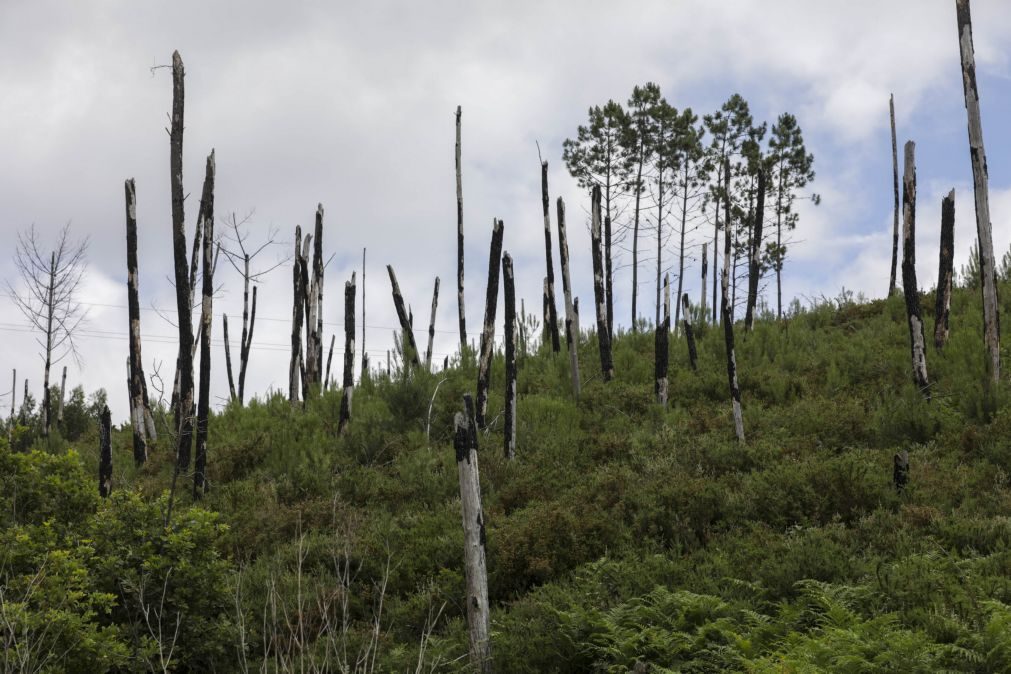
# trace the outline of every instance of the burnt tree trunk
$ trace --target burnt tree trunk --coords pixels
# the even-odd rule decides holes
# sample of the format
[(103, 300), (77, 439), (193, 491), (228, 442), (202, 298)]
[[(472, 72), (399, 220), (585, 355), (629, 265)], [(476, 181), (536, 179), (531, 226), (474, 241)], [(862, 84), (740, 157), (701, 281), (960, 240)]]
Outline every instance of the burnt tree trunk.
[(550, 224), (548, 188), (548, 161), (541, 161), (541, 186), (547, 275), (546, 280), (546, 291), (547, 315), (548, 323), (547, 332), (550, 336), (553, 353), (560, 353), (560, 341), (555, 293)]
[(55, 252), (51, 256), (49, 275), (49, 285), (46, 303), (47, 321), (43, 391), (42, 424), (43, 437), (48, 437), (52, 416), (52, 405), (50, 388), (49, 384), (52, 360), (54, 325), (54, 314), (55, 302), (54, 298), (56, 279), (56, 263)]
[(324, 213), (322, 204), (318, 204), (315, 216), (314, 234), (311, 238), (313, 247), (311, 277), (308, 272), (308, 251), (302, 256), (303, 274), (302, 289), (305, 307), (305, 325), (306, 329), (304, 359), (305, 376), (302, 387), (305, 399), (318, 395), (322, 387), (323, 361), (322, 338), (323, 277), (324, 271), (322, 244), (323, 217)]
[[(725, 238), (723, 264), (721, 283), (721, 312), (724, 331), (727, 361), (727, 371), (737, 440), (743, 445), (745, 439), (740, 389), (738, 382), (736, 358), (734, 340), (734, 330), (732, 308), (729, 296), (731, 248), (731, 216), (729, 199), (724, 199), (725, 211)], [(725, 166), (725, 190), (728, 195), (730, 179), (729, 160)]]
[(745, 328), (746, 332), (754, 331), (754, 316), (757, 305), (757, 300), (761, 269), (760, 264), (761, 245), (763, 229), (765, 195), (766, 187), (766, 175), (764, 169), (759, 169), (756, 205), (754, 215), (754, 224), (749, 249), (748, 293), (745, 320)]
[(478, 427), (482, 428), (486, 426), (489, 381), (494, 347), (494, 333), (504, 230), (503, 220), (495, 220), (490, 247), (489, 266), (483, 329), (480, 342), (480, 353), (477, 386), (477, 399), (476, 418)]
[(328, 350), (328, 354), (326, 362), (326, 369), (323, 381), (323, 391), (328, 390), (331, 386), (331, 382), (330, 375), (331, 371), (332, 359), (336, 336), (334, 333), (331, 338), (331, 342)]
[(664, 312), (662, 321), (657, 324), (655, 332), (655, 394), (658, 403), (663, 406), (667, 406), (668, 396), (668, 373), (669, 351), (670, 319), (670, 293), (669, 274), (665, 274), (663, 285), (664, 297), (663, 308)]
[(413, 330), (404, 302), (395, 273), (391, 265), (387, 265), (388, 274), (390, 279), (393, 299), (401, 329), (401, 341), (404, 360), (405, 374), (409, 364), (420, 366), (418, 351)]
[(457, 270), (458, 292), (458, 307), (460, 346), (461, 358), (465, 354), (467, 345), (465, 306), (464, 297), (464, 236), (461, 155), (461, 119), (462, 111), (459, 105), (456, 111), (456, 132), (455, 155), (456, 183), (457, 217)]
[(365, 272), (366, 248), (363, 247), (362, 264), (362, 320), (361, 377), (367, 377), (369, 370), (368, 355), (367, 355), (365, 342), (366, 338), (366, 322), (365, 303), (366, 299)]
[(954, 201), (955, 193), (953, 188), (942, 201), (941, 228), (939, 258), (939, 269), (935, 307), (935, 326), (934, 341), (936, 349), (943, 349), (949, 337), (949, 318), (953, 277), (954, 217)]
[[(191, 288), (187, 265), (187, 244), (185, 234), (184, 197), (182, 172), (183, 160), (184, 102), (184, 66), (177, 50), (173, 55), (173, 100), (170, 136), (170, 164), (174, 267), (179, 338), (178, 371), (179, 392), (175, 410), (177, 428), (177, 472), (188, 469), (192, 444), (192, 413), (194, 390), (192, 357), (193, 337), (191, 310)], [(208, 189), (206, 177), (204, 191)]]
[(233, 377), (232, 362), (230, 354), (230, 343), (228, 327), (228, 318), (226, 314), (222, 315), (224, 348), (225, 356), (226, 371), (229, 389), (229, 400), (234, 402), (237, 398)]
[(578, 399), (580, 391), (580, 378), (578, 358), (578, 344), (579, 336), (578, 321), (575, 315), (572, 294), (569, 263), (569, 253), (566, 230), (564, 201), (559, 197), (556, 203), (557, 224), (558, 230), (560, 262), (565, 309), (565, 331), (567, 348), (569, 353), (571, 377), (574, 397)]
[(601, 247), (601, 194), (599, 186), (595, 185), (592, 190), (591, 201), (591, 241), (595, 304), (597, 324), (597, 332), (603, 381), (608, 382), (613, 378), (614, 374), (610, 337), (607, 327), (606, 308), (604, 293), (604, 283)]
[(57, 422), (62, 425), (63, 421), (63, 417), (67, 371), (67, 366), (63, 366), (62, 371), (60, 394), (57, 416)]
[(683, 326), (687, 343), (690, 364), (693, 371), (697, 371), (697, 351), (693, 328), (691, 320), (690, 305), (689, 299), (687, 293), (682, 294), (683, 318)]
[(454, 421), (455, 428), (454, 445), (458, 469), (464, 537), (464, 560), (466, 584), (466, 603), (471, 663), (477, 672), (490, 673), (492, 669), (490, 635), (490, 624), (486, 561), (486, 530), (482, 506), (478, 461), (477, 424), (474, 412), (474, 402), (469, 394), (464, 394), (465, 412), (456, 414)]
[(295, 235), (293, 271), (293, 313), (291, 343), (291, 353), (289, 369), (289, 402), (293, 405), (299, 401), (300, 373), (301, 335), (303, 319), (304, 299), (303, 301), (302, 246), (301, 226), (296, 225)]
[(112, 473), (113, 469), (111, 449), (111, 415), (107, 404), (101, 412), (99, 422), (99, 433), (100, 455), (98, 482), (99, 494), (104, 498), (111, 494), (112, 486)]
[(893, 169), (893, 189), (894, 199), (893, 222), (893, 240), (888, 297), (894, 294), (896, 286), (896, 273), (898, 256), (900, 199), (897, 145), (894, 102), (894, 96), (890, 94), (889, 105), (892, 149)]
[(987, 352), (987, 373), (994, 385), (1000, 382), (1000, 354), (999, 309), (996, 280), (996, 269), (993, 248), (988, 189), (988, 171), (984, 147), (976, 76), (969, 0), (956, 0), (956, 9), (963, 78), (965, 105), (967, 113), (970, 156), (973, 173), (980, 274), (983, 300), (984, 341)]
[(13, 439), (14, 421), (16, 404), (16, 386), (17, 378), (16, 369), (13, 369), (12, 380), (11, 403), (10, 414), (8, 426), (8, 445), (11, 449), (13, 446)]
[(343, 390), (340, 411), (338, 430), (340, 434), (351, 420), (352, 410), (355, 337), (355, 306), (356, 284), (354, 271), (351, 280), (345, 284), (345, 313), (344, 318), (345, 340), (343, 376)]
[(549, 324), (550, 320), (549, 311), (548, 286), (548, 280), (545, 276), (543, 280), (542, 293), (542, 343), (545, 347), (549, 344), (550, 336), (549, 338), (550, 328)]
[(701, 313), (701, 321), (704, 323), (707, 317), (707, 282), (708, 268), (707, 243), (702, 243), (701, 274), (702, 287), (700, 307)]
[(196, 456), (193, 489), (193, 498), (199, 498), (207, 491), (206, 467), (211, 367), (212, 309), (213, 290), (214, 226), (214, 203), (215, 155), (213, 149), (207, 160), (205, 190), (200, 206), (200, 218), (203, 222), (202, 294), (201, 317), (199, 393), (197, 412), (196, 447)]
[(440, 286), (440, 280), (438, 275), (435, 280), (428, 333), (428, 343), (426, 351), (426, 368), (430, 373), (432, 369), (432, 359), (434, 343), (435, 329), (435, 322)]
[(249, 255), (244, 255), (244, 286), (243, 309), (243, 325), (240, 346), (240, 364), (238, 382), (238, 400), (240, 405), (244, 404), (244, 386), (255, 322), (257, 297), (257, 286), (252, 286), (252, 299), (250, 308), (249, 295)]
[(515, 456), (516, 440), (517, 371), (516, 354), (516, 316), (515, 283), (513, 261), (509, 253), (504, 253), (502, 260), (502, 266), (504, 289), (505, 333), (505, 362), (506, 376), (505, 409), (504, 446), (505, 457), (512, 460)]
[(914, 383), (929, 400), (929, 383), (926, 366), (924, 329), (915, 266), (915, 222), (916, 200), (915, 145), (912, 141), (907, 141), (904, 148), (903, 201), (903, 245), (902, 278), (910, 337), (912, 366)]

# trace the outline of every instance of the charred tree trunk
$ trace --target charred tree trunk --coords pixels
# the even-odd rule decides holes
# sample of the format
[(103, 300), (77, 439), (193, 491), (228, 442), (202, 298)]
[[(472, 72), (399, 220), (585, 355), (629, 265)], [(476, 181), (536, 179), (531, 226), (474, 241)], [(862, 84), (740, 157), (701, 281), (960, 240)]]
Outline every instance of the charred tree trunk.
[(546, 295), (548, 322), (547, 333), (550, 337), (553, 353), (560, 353), (560, 339), (558, 327), (558, 320), (556, 303), (552, 252), (548, 189), (548, 161), (541, 161), (541, 186), (547, 275), (546, 280)]
[(8, 427), (8, 447), (13, 448), (13, 439), (14, 421), (16, 405), (16, 387), (17, 377), (15, 367), (12, 376), (11, 406)]
[(401, 329), (402, 336), (401, 340), (404, 360), (405, 373), (409, 364), (420, 366), (418, 351), (413, 331), (395, 273), (391, 265), (387, 265), (388, 274), (391, 282), (392, 294)]
[(704, 323), (707, 317), (707, 283), (708, 267), (707, 244), (703, 242), (702, 247), (701, 274), (702, 288), (700, 306), (701, 314), (701, 321)]
[(670, 293), (669, 274), (665, 274), (663, 286), (664, 294), (664, 300), (663, 304), (664, 312), (663, 320), (656, 325), (655, 336), (655, 394), (658, 403), (663, 406), (667, 406), (668, 396), (668, 373), (669, 351), (670, 319)]
[(754, 225), (749, 248), (749, 269), (748, 276), (749, 282), (745, 322), (746, 333), (754, 330), (754, 316), (756, 309), (759, 283), (761, 270), (760, 263), (761, 245), (763, 229), (765, 195), (766, 187), (766, 175), (764, 169), (759, 169), (756, 205), (754, 217)]
[(99, 494), (104, 498), (111, 494), (112, 486), (112, 473), (113, 469), (111, 449), (111, 416), (109, 406), (105, 405), (100, 415), (99, 435), (100, 455), (98, 482)]
[(328, 390), (331, 386), (331, 381), (330, 377), (331, 369), (332, 359), (336, 336), (334, 333), (331, 338), (331, 342), (328, 350), (328, 354), (326, 362), (326, 367), (325, 376), (323, 382), (323, 390)]
[(572, 294), (569, 263), (569, 252), (567, 238), (565, 218), (565, 208), (563, 200), (559, 197), (556, 203), (557, 222), (559, 243), (559, 249), (563, 291), (565, 306), (565, 331), (567, 348), (569, 353), (571, 377), (574, 397), (578, 399), (580, 391), (580, 378), (578, 358), (578, 321), (575, 316)]
[(490, 247), (489, 266), (483, 329), (480, 344), (480, 354), (477, 387), (477, 399), (476, 418), (478, 427), (482, 428), (486, 426), (489, 381), (494, 347), (494, 330), (497, 307), (499, 281), (504, 230), (503, 220), (495, 220)]
[(365, 342), (366, 338), (366, 320), (365, 306), (366, 298), (365, 275), (366, 271), (365, 267), (366, 253), (366, 248), (363, 247), (362, 264), (362, 320), (361, 377), (367, 377), (369, 370), (368, 355), (367, 355)]
[[(724, 199), (725, 211), (725, 239), (721, 288), (722, 292), (721, 303), (722, 320), (724, 328), (727, 362), (727, 370), (736, 434), (739, 443), (743, 444), (745, 440), (740, 388), (738, 383), (736, 359), (734, 340), (734, 329), (731, 303), (729, 297), (731, 245), (730, 208), (729, 199)], [(728, 195), (730, 181), (728, 160), (724, 170), (725, 190)]]
[(906, 141), (904, 151), (903, 200), (903, 247), (902, 278), (910, 337), (912, 366), (914, 382), (926, 398), (930, 397), (925, 355), (925, 338), (915, 266), (915, 223), (916, 199), (915, 144), (911, 141)]
[(244, 271), (243, 324), (240, 347), (240, 365), (238, 381), (238, 400), (240, 405), (244, 405), (244, 386), (255, 322), (257, 297), (257, 286), (252, 286), (252, 300), (250, 308), (249, 295), (250, 278), (249, 267), (249, 255), (244, 255)]
[(611, 351), (610, 335), (607, 329), (606, 310), (603, 282), (603, 268), (601, 250), (601, 194), (599, 186), (594, 185), (591, 197), (591, 234), (592, 260), (594, 279), (594, 288), (598, 341), (600, 356), (602, 376), (606, 383), (614, 377), (614, 369)]
[(147, 416), (149, 412), (144, 394), (145, 380), (143, 372), (141, 343), (137, 246), (136, 196), (134, 179), (125, 180), (126, 228), (128, 283), (129, 343), (130, 400), (134, 458), (136, 465), (141, 466), (147, 459)]
[(465, 306), (464, 297), (464, 236), (461, 155), (461, 119), (462, 111), (459, 105), (456, 111), (456, 133), (455, 156), (457, 213), (457, 270), (458, 292), (458, 309), (461, 358), (465, 354), (467, 345)]
[(939, 259), (939, 271), (936, 295), (935, 312), (935, 332), (934, 337), (935, 347), (940, 350), (945, 346), (949, 336), (949, 318), (953, 277), (954, 217), (954, 201), (955, 193), (953, 188), (942, 201), (941, 229)]
[(196, 447), (196, 456), (193, 489), (193, 498), (200, 498), (207, 491), (206, 470), (211, 364), (213, 277), (214, 239), (213, 235), (214, 223), (214, 205), (215, 155), (213, 149), (207, 160), (206, 173), (210, 187), (205, 181), (205, 190), (200, 207), (200, 217), (203, 221), (202, 298), (201, 317), (199, 392), (197, 412)]
[(893, 168), (893, 186), (894, 200), (893, 223), (893, 240), (888, 297), (894, 294), (896, 286), (896, 276), (899, 235), (899, 219), (900, 201), (897, 145), (894, 102), (894, 96), (890, 95), (889, 104), (891, 133)]
[(323, 328), (322, 320), (324, 267), (322, 245), (323, 218), (324, 212), (322, 204), (318, 204), (315, 219), (314, 234), (312, 238), (313, 247), (311, 277), (308, 272), (308, 251), (304, 252), (302, 261), (303, 275), (302, 288), (305, 307), (305, 324), (306, 330), (304, 358), (305, 376), (302, 387), (305, 399), (318, 395), (322, 387), (323, 362), (322, 335)]
[(613, 344), (614, 338), (613, 301), (613, 272), (612, 249), (612, 222), (609, 214), (604, 219), (603, 241), (605, 274), (605, 291), (607, 310), (607, 316), (609, 339)]
[(338, 433), (342, 432), (351, 420), (352, 410), (355, 337), (355, 301), (356, 291), (355, 274), (353, 273), (350, 281), (345, 283), (345, 313), (344, 318), (345, 340), (343, 378), (343, 391), (339, 418)]
[(289, 402), (293, 405), (299, 401), (300, 373), (301, 334), (303, 319), (304, 300), (302, 266), (302, 244), (301, 227), (296, 224), (295, 237), (293, 271), (293, 315), (291, 341), (291, 355), (289, 369)]
[[(178, 52), (173, 53), (173, 101), (170, 136), (170, 166), (174, 265), (179, 336), (178, 368), (179, 372), (179, 393), (175, 411), (178, 432), (176, 472), (184, 470), (189, 466), (192, 443), (192, 413), (194, 389), (192, 357), (193, 337), (191, 310), (191, 286), (186, 262), (187, 244), (185, 234), (184, 197), (182, 173), (183, 156), (184, 106), (184, 67)], [(205, 177), (204, 192), (210, 188)]]
[(975, 68), (969, 0), (956, 0), (957, 19), (963, 78), (965, 105), (967, 112), (970, 156), (973, 174), (980, 271), (983, 305), (984, 341), (987, 352), (987, 372), (995, 386), (1000, 380), (1000, 354), (999, 311), (988, 192), (988, 172), (984, 148)]
[(237, 396), (233, 378), (232, 363), (230, 352), (230, 343), (228, 327), (228, 317), (224, 313), (222, 317), (223, 327), (223, 334), (226, 370), (229, 389), (229, 400), (233, 402), (237, 400)]
[(687, 293), (682, 294), (683, 318), (683, 325), (686, 338), (689, 356), (690, 364), (693, 371), (697, 371), (697, 351), (693, 329), (691, 320), (690, 305)]
[(63, 424), (63, 417), (65, 394), (67, 371), (67, 367), (63, 365), (62, 372), (59, 403), (58, 405), (57, 420), (59, 424)]
[(440, 280), (438, 275), (435, 280), (431, 310), (430, 322), (428, 332), (428, 343), (426, 353), (426, 368), (430, 373), (432, 369), (432, 359), (434, 343), (435, 329), (435, 321), (439, 294), (440, 286)]
[(48, 437), (51, 425), (52, 409), (51, 392), (49, 387), (53, 345), (55, 302), (54, 298), (56, 278), (56, 263), (55, 252), (51, 256), (49, 276), (49, 285), (46, 303), (47, 321), (44, 376), (43, 389), (42, 426), (43, 437)]
[(512, 460), (515, 456), (516, 438), (517, 373), (515, 340), (516, 322), (515, 280), (514, 275), (513, 260), (509, 254), (505, 253), (502, 259), (502, 266), (504, 290), (505, 334), (505, 360), (506, 378), (504, 444), (505, 457)]
[(490, 625), (486, 562), (486, 532), (482, 506), (478, 463), (477, 424), (474, 413), (474, 402), (469, 394), (464, 394), (465, 412), (456, 414), (454, 422), (455, 428), (454, 446), (458, 468), (464, 536), (464, 559), (466, 583), (466, 600), (470, 661), (476, 671), (490, 674), (492, 670), (490, 639)]

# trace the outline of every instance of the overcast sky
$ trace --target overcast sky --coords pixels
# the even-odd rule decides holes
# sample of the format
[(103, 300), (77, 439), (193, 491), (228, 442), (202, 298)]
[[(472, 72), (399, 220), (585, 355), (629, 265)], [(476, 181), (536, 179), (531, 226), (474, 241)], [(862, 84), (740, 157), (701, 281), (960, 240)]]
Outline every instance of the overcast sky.
[[(505, 220), (505, 248), (516, 259), (518, 292), (539, 313), (544, 264), (537, 142), (550, 165), (550, 195), (567, 199), (575, 291), (582, 298), (584, 327), (591, 323), (592, 281), (586, 218), (588, 198), (565, 171), (560, 150), (592, 105), (627, 99), (634, 85), (655, 80), (672, 105), (708, 114), (736, 91), (748, 100), (757, 122), (794, 112), (814, 158), (821, 206), (804, 205), (783, 274), (786, 297), (836, 296), (843, 287), (878, 298), (887, 290), (893, 204), (887, 97), (895, 93), (899, 141), (916, 140), (919, 187), (918, 278), (923, 289), (935, 284), (940, 199), (953, 186), (956, 191), (956, 267), (965, 262), (976, 231), (953, 0), (796, 1), (536, 2), (67, 2), (0, 0), (0, 224), (7, 250), (0, 251), (0, 275), (17, 284), (11, 259), (16, 232), (34, 224), (47, 242), (69, 221), (74, 235), (90, 237), (84, 296), (90, 316), (80, 340), (83, 365), (69, 361), (68, 384), (107, 389), (115, 419), (126, 418), (127, 331), (123, 179), (136, 178), (144, 361), (149, 375), (158, 360), (168, 380), (174, 365), (173, 297), (167, 120), (171, 104), (171, 72), (161, 68), (178, 48), (186, 65), (185, 183), (188, 233), (193, 232), (205, 156), (217, 150), (216, 214), (251, 214), (251, 239), (260, 241), (273, 229), (289, 245), (296, 224), (311, 228), (317, 201), (325, 207), (324, 252), (334, 256), (326, 272), (325, 343), (343, 327), (342, 283), (359, 267), (367, 245), (367, 343), (374, 363), (384, 360), (396, 321), (384, 267), (393, 264), (423, 334), (435, 275), (442, 279), (435, 352), (438, 362), (456, 348), (454, 109), (462, 105), (468, 329), (476, 337), (481, 318), (492, 218)], [(1011, 244), (1011, 132), (1007, 129), (1011, 8), (1002, 0), (974, 1), (974, 33), (997, 255)], [(287, 264), (263, 279), (247, 391), (286, 387), (291, 307), (291, 272)], [(26, 323), (7, 297), (0, 297), (4, 361), (40, 395), (43, 364)], [(213, 391), (219, 403), (227, 392), (220, 314), (240, 325), (241, 278), (222, 262), (215, 301)], [(623, 266), (615, 277), (616, 320), (629, 324), (630, 270)], [(697, 247), (690, 248), (684, 288), (698, 297)], [(642, 315), (652, 316), (651, 275), (644, 272)], [(265, 267), (289, 253), (286, 245), (262, 255)], [(343, 339), (339, 335), (334, 368), (339, 377)]]

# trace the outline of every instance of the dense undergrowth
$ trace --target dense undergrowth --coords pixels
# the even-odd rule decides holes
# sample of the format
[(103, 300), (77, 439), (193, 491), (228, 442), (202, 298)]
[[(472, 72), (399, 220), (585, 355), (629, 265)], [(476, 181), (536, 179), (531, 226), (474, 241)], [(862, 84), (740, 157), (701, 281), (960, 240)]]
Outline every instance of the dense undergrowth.
[[(585, 386), (578, 403), (569, 393), (567, 357), (540, 352), (521, 357), (517, 458), (507, 463), (502, 453), (503, 362), (495, 361), (490, 407), (493, 429), (480, 438), (495, 669), (504, 672), (740, 671), (1011, 672), (1011, 409), (1002, 393), (988, 400), (982, 386), (984, 365), (978, 290), (959, 289), (953, 297), (951, 343), (927, 354), (932, 396), (928, 403), (913, 386), (902, 298), (858, 304), (844, 297), (795, 312), (787, 321), (763, 320), (736, 341), (748, 444), (734, 440), (721, 330), (701, 328), (698, 372), (689, 370), (683, 338), (671, 339), (670, 405), (664, 410), (653, 403), (653, 336), (649, 330), (617, 337), (614, 382), (600, 382), (595, 338), (584, 334), (580, 352)], [(210, 494), (196, 507), (181, 488), (170, 526), (163, 526), (172, 461), (171, 440), (164, 433), (143, 469), (133, 468), (129, 428), (114, 433), (114, 497), (103, 501), (96, 496), (97, 442), (93, 431), (76, 440), (36, 440), (33, 451), (0, 449), (0, 619), (6, 671), (31, 662), (51, 671), (454, 671), (467, 669), (459, 492), (451, 436), (453, 416), (477, 377), (472, 363), (456, 363), (446, 372), (367, 380), (355, 391), (353, 423), (338, 437), (339, 392), (328, 392), (297, 411), (279, 396), (226, 409), (212, 418), (209, 447)], [(901, 494), (892, 486), (892, 456), (908, 449), (911, 481)]]

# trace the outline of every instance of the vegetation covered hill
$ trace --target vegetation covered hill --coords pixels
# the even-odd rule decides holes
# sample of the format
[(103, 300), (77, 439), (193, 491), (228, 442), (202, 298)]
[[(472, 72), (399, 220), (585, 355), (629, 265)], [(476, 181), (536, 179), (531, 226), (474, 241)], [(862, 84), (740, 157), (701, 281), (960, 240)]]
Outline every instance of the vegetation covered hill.
[[(480, 441), (480, 469), (486, 519), (494, 668), (502, 672), (1011, 671), (1011, 413), (1005, 396), (985, 399), (979, 290), (962, 288), (953, 295), (951, 340), (942, 352), (929, 351), (930, 401), (913, 386), (903, 298), (859, 304), (844, 296), (794, 313), (788, 321), (759, 320), (753, 334), (738, 333), (737, 351), (748, 443), (737, 444), (731, 419), (722, 331), (700, 326), (698, 372), (689, 369), (684, 339), (671, 339), (670, 405), (664, 410), (653, 401), (653, 331), (617, 336), (614, 382), (600, 382), (595, 336), (584, 333), (580, 352), (586, 384), (578, 402), (571, 398), (565, 354), (530, 353), (520, 358), (517, 455), (504, 460), (500, 418)], [(171, 439), (164, 432), (143, 469), (134, 471), (129, 429), (114, 432), (113, 496), (97, 497), (97, 438), (91, 430), (76, 440), (38, 440), (32, 451), (0, 449), (0, 637), (4, 671), (456, 671), (468, 668), (460, 500), (451, 431), (464, 392), (473, 390), (477, 368), (466, 362), (441, 373), (366, 379), (354, 394), (354, 417), (345, 435), (336, 434), (341, 392), (332, 391), (296, 410), (279, 395), (228, 408), (210, 420), (208, 495), (196, 506), (181, 487), (167, 528), (164, 524), (172, 475)], [(910, 481), (902, 492), (893, 487), (893, 455), (909, 451)], [(503, 409), (501, 356), (494, 363), (490, 418)], [(19, 444), (30, 443), (31, 429), (18, 428)]]

